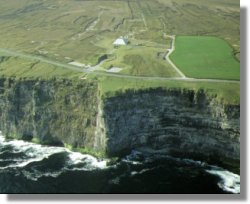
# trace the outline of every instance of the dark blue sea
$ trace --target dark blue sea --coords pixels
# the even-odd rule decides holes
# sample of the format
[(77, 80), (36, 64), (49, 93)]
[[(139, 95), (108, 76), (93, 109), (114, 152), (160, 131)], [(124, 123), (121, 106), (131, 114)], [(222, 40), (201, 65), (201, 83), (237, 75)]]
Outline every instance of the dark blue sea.
[(80, 154), (61, 147), (50, 147), (17, 140), (7, 141), (0, 134), (0, 193), (154, 193), (175, 194), (179, 193), (184, 194), (198, 194), (202, 193), (209, 194), (240, 193), (240, 176), (219, 167), (210, 165), (201, 161), (196, 161), (188, 159), (184, 159), (176, 158), (164, 155), (142, 155), (140, 152), (134, 151), (129, 155), (114, 163), (109, 164), (108, 160), (99, 160), (93, 156)]

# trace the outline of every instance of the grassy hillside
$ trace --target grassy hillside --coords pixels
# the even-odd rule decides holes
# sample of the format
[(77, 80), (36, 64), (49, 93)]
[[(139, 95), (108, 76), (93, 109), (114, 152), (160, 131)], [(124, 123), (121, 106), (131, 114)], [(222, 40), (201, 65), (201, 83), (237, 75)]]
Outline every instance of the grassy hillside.
[(171, 59), (184, 74), (189, 77), (200, 78), (230, 79), (239, 80), (240, 78), (240, 64), (233, 55), (233, 51), (231, 47), (223, 40), (215, 37), (193, 36), (177, 36), (176, 40), (174, 53), (170, 57)]

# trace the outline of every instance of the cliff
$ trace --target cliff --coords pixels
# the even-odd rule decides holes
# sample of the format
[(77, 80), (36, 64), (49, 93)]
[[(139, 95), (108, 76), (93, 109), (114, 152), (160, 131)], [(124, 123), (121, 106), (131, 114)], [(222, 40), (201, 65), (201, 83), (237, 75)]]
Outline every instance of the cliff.
[(230, 164), (239, 167), (240, 151), (240, 105), (225, 104), (214, 96), (209, 96), (201, 90), (197, 91), (181, 89), (155, 89), (120, 92), (111, 97), (101, 97), (96, 82), (85, 80), (75, 82), (71, 80), (61, 79), (39, 80), (29, 79), (0, 78), (0, 129), (7, 137), (37, 141), (41, 143), (52, 145), (69, 145), (76, 148), (87, 148), (99, 152), (106, 152), (108, 156), (123, 156), (135, 149), (148, 153), (158, 153), (190, 158), (200, 159), (214, 163), (226, 165)]
[(109, 155), (122, 155), (130, 152), (134, 149), (139, 149), (144, 152), (161, 153), (189, 158), (200, 159), (214, 163), (225, 165), (235, 165), (239, 167), (240, 151), (240, 105), (234, 105), (224, 104), (223, 101), (218, 101), (215, 96), (207, 96), (202, 90), (198, 91), (186, 90), (172, 90), (152, 89), (154, 90), (140, 91), (136, 92), (132, 91), (128, 91), (115, 97), (109, 98), (104, 101), (104, 119), (108, 137), (107, 150)]
[(94, 135), (96, 127), (96, 121), (98, 101), (98, 97), (97, 84), (92, 82), (86, 81), (75, 82), (70, 80), (54, 79), (47, 80), (2, 78), (0, 80), (0, 130), (5, 134), (7, 138), (14, 138), (34, 141), (45, 144), (54, 145), (61, 145), (68, 144), (73, 147), (86, 147), (93, 148), (94, 144)]

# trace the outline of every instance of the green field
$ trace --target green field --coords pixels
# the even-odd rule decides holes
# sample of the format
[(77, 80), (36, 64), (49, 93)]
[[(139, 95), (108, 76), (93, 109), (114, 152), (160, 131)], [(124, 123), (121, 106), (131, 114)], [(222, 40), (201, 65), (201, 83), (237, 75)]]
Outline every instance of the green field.
[(232, 48), (223, 40), (219, 38), (214, 37), (194, 36), (177, 36), (175, 43), (175, 50), (170, 56), (170, 58), (176, 65), (187, 77), (200, 78), (223, 79), (236, 80), (240, 80), (240, 64), (234, 57)]

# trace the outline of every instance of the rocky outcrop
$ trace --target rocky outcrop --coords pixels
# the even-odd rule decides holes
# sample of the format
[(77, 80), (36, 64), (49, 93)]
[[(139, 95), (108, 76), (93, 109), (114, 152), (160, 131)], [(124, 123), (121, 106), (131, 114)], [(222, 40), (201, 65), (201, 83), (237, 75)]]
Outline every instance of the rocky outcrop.
[(238, 162), (239, 167), (240, 151), (240, 109), (239, 105), (226, 105), (216, 99), (216, 97), (208, 96), (202, 91), (182, 90), (171, 90), (153, 89), (155, 90), (140, 91), (136, 92), (132, 91), (128, 91), (115, 97), (106, 99), (104, 103), (104, 117), (107, 134), (108, 135), (107, 148), (108, 153), (113, 156), (122, 155), (128, 153), (134, 149), (139, 149), (146, 152), (163, 153), (186, 157), (190, 157), (208, 160), (214, 160), (226, 163), (230, 160)]

